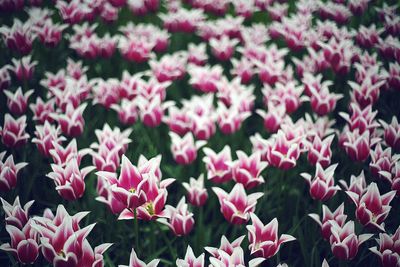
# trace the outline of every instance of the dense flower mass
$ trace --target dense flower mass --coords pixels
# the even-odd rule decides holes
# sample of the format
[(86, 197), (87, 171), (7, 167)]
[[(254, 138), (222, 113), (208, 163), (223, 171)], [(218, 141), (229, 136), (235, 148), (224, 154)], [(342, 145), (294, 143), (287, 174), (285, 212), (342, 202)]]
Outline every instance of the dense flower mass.
[(400, 267), (400, 5), (397, 1), (341, 0), (0, 0), (0, 194), (3, 220), (0, 225), (0, 266), (22, 265), (63, 267), (144, 266), (212, 267), (301, 266), (369, 266)]

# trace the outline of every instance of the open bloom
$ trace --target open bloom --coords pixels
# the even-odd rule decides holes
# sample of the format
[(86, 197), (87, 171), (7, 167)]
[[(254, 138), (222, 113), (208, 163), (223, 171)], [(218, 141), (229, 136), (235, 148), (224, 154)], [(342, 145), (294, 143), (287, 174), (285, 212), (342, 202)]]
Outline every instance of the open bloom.
[(11, 68), (18, 80), (22, 81), (26, 81), (30, 80), (33, 76), (34, 71), (35, 67), (38, 63), (37, 61), (31, 61), (31, 56), (27, 56), (20, 59), (21, 60), (12, 59), (13, 65)]
[(17, 196), (12, 204), (7, 202), (7, 201), (2, 198), (0, 198), (5, 215), (5, 221), (6, 225), (12, 225), (18, 228), (18, 229), (22, 229), (27, 223), (29, 219), (29, 211), (31, 207), (34, 202), (33, 200), (28, 202), (23, 206), (21, 204), (18, 196)]
[(222, 250), (218, 252), (220, 256), (219, 258), (211, 257), (209, 258), (211, 267), (223, 267), (238, 266), (242, 266), (255, 267), (262, 263), (265, 259), (261, 258), (256, 258), (251, 260), (247, 263), (245, 262), (243, 249), (240, 247), (236, 247), (235, 249), (234, 247), (232, 254), (229, 254)]
[(13, 118), (10, 114), (6, 113), (4, 119), (4, 125), (2, 130), (0, 127), (0, 135), (2, 139), (1, 139), (4, 145), (11, 148), (12, 147), (19, 147), (25, 145), (29, 136), (29, 135), (25, 130), (27, 125), (26, 122), (27, 117), (25, 115), (16, 119)]
[(188, 245), (184, 259), (177, 259), (176, 262), (176, 266), (179, 267), (204, 267), (205, 261), (205, 254), (203, 253), (198, 257), (195, 256), (192, 248)]
[(328, 167), (331, 161), (332, 154), (331, 145), (335, 135), (331, 135), (322, 140), (321, 139), (317, 134), (313, 139), (312, 144), (310, 141), (307, 146), (308, 150), (308, 156), (307, 158), (309, 163), (312, 165), (320, 164), (324, 168)]
[(183, 186), (187, 191), (188, 202), (194, 206), (203, 206), (207, 200), (208, 199), (208, 195), (207, 190), (204, 186), (204, 177), (202, 173), (197, 180), (192, 177), (191, 176), (190, 181), (189, 183), (183, 182), (182, 184)]
[(383, 266), (389, 266), (400, 267), (400, 249), (399, 245), (400, 237), (400, 227), (398, 227), (396, 231), (392, 236), (386, 233), (379, 233), (379, 239), (377, 239), (379, 246), (375, 247), (369, 248), (369, 250), (377, 255), (380, 259)]
[(193, 136), (189, 131), (185, 136), (181, 137), (173, 132), (169, 133), (171, 140), (171, 151), (173, 155), (174, 160), (179, 164), (185, 165), (190, 164), (196, 160), (197, 156), (197, 150), (206, 144), (206, 141), (200, 140), (195, 142)]
[(53, 172), (50, 172), (47, 176), (55, 182), (57, 192), (65, 199), (68, 200), (75, 200), (82, 197), (84, 193), (85, 189), (85, 184), (84, 180), (88, 173), (92, 171), (95, 168), (92, 166), (86, 167), (81, 170), (79, 168), (78, 160), (75, 158), (71, 158), (68, 162), (65, 167), (55, 164), (51, 165)]
[(396, 117), (394, 116), (392, 119), (391, 123), (389, 124), (382, 120), (380, 120), (380, 122), (384, 129), (384, 137), (386, 144), (393, 148), (394, 150), (399, 151), (400, 151), (400, 126)]
[(32, 143), (35, 143), (39, 151), (42, 155), (46, 157), (50, 157), (50, 150), (55, 148), (54, 147), (53, 143), (62, 144), (60, 143), (66, 139), (62, 136), (60, 136), (61, 130), (60, 126), (56, 127), (56, 126), (51, 124), (47, 121), (45, 121), (44, 125), (37, 125), (36, 128), (35, 135), (36, 137), (32, 139)]
[(128, 158), (124, 155), (122, 155), (121, 172), (117, 180), (116, 174), (112, 172), (102, 171), (96, 173), (97, 176), (103, 177), (111, 183), (111, 188), (114, 198), (123, 203), (126, 209), (134, 210), (138, 207), (146, 202), (147, 198), (143, 187), (148, 186), (148, 181), (144, 179), (142, 175), (139, 171), (137, 167), (132, 164)]
[(232, 163), (232, 175), (235, 182), (243, 184), (246, 189), (250, 189), (261, 184), (265, 182), (263, 177), (261, 176), (261, 172), (269, 165), (265, 162), (261, 161), (261, 154), (258, 152), (253, 153), (252, 155), (248, 156), (242, 151), (238, 151), (236, 152), (238, 159)]
[(359, 236), (355, 235), (354, 225), (354, 221), (350, 221), (345, 224), (341, 226), (335, 221), (331, 219), (331, 232), (330, 241), (331, 249), (335, 257), (341, 260), (350, 260), (354, 258), (357, 254), (360, 245), (374, 235), (372, 234), (363, 234)]
[(275, 167), (285, 170), (292, 168), (296, 165), (296, 162), (300, 155), (300, 146), (297, 140), (288, 140), (285, 134), (282, 130), (278, 130), (277, 134), (274, 135), (272, 139), (268, 142), (266, 154), (266, 158), (269, 164)]
[(134, 249), (132, 248), (131, 252), (130, 257), (129, 265), (119, 265), (119, 267), (157, 267), (160, 261), (159, 259), (155, 259), (153, 260), (147, 264), (142, 261), (138, 258), (136, 253)]
[(220, 252), (223, 251), (228, 254), (231, 255), (236, 247), (240, 247), (245, 237), (245, 235), (239, 237), (232, 242), (229, 242), (229, 241), (224, 235), (221, 237), (220, 246), (219, 248), (211, 247), (205, 247), (205, 250), (210, 253), (213, 257), (218, 258), (220, 258)]
[(86, 238), (95, 226), (95, 223), (82, 228), (78, 224), (89, 212), (81, 212), (71, 216), (67, 213), (64, 207), (60, 205), (57, 209), (57, 213), (55, 217), (50, 211), (42, 217), (35, 217), (33, 220), (32, 227), (39, 232), (40, 236), (41, 249), (45, 259), (56, 267), (69, 266), (73, 267), (84, 266), (103, 266), (103, 258), (102, 254), (113, 244), (108, 243), (102, 244), (93, 249)]
[(193, 228), (194, 222), (193, 214), (188, 210), (188, 206), (184, 196), (178, 203), (177, 207), (175, 207), (168, 205), (165, 207), (164, 218), (159, 219), (160, 222), (168, 226), (173, 232), (177, 236), (188, 235)]
[(250, 217), (250, 213), (255, 212), (255, 207), (259, 198), (263, 196), (263, 193), (259, 192), (248, 195), (246, 193), (243, 184), (237, 183), (229, 194), (220, 188), (216, 187), (212, 188), (219, 200), (221, 206), (220, 210), (226, 220), (233, 224), (243, 224), (247, 222)]
[(13, 156), (11, 155), (10, 154), (4, 162), (4, 158), (6, 154), (6, 152), (5, 151), (0, 153), (0, 191), (8, 191), (16, 187), (17, 183), (17, 178), (19, 171), (23, 168), (29, 164), (25, 162), (23, 162), (16, 164), (14, 162)]
[(203, 148), (203, 151), (205, 155), (203, 159), (207, 170), (207, 176), (208, 180), (210, 180), (215, 183), (223, 183), (228, 181), (232, 179), (232, 173), (231, 164), (232, 160), (231, 155), (231, 151), (230, 147), (226, 145), (219, 153), (214, 152), (213, 150), (207, 147)]
[(334, 195), (335, 195), (337, 190), (340, 190), (340, 186), (334, 185), (334, 172), (338, 164), (332, 165), (325, 169), (317, 162), (316, 169), (314, 179), (310, 174), (306, 173), (302, 173), (301, 175), (307, 182), (310, 187), (310, 194), (313, 199), (324, 201), (328, 200)]
[(284, 243), (295, 240), (294, 236), (284, 234), (278, 237), (278, 222), (276, 218), (275, 218), (265, 226), (258, 217), (252, 212), (250, 215), (252, 221), (252, 225), (247, 225), (249, 242), (250, 243), (249, 248), (252, 254), (265, 258), (269, 258), (275, 255), (279, 251), (281, 243)]
[(387, 217), (391, 209), (390, 203), (396, 195), (396, 191), (391, 191), (381, 196), (376, 183), (371, 183), (361, 196), (355, 193), (347, 191), (346, 192), (356, 206), (356, 210), (355, 214), (360, 223), (366, 226), (371, 226), (380, 230), (384, 231), (384, 227), (383, 222)]
[(11, 244), (7, 243), (1, 244), (0, 249), (2, 250), (11, 252), (18, 260), (21, 264), (30, 264), (34, 263), (37, 258), (39, 254), (39, 248), (37, 234), (35, 230), (31, 226), (30, 222), (28, 221), (21, 230), (13, 225), (6, 225), (5, 227), (11, 238)]
[(4, 90), (4, 93), (7, 97), (7, 106), (11, 113), (17, 116), (23, 115), (27, 110), (27, 105), (29, 97), (33, 94), (34, 90), (29, 90), (24, 93), (23, 94), (22, 90), (20, 86), (15, 93), (10, 92), (12, 91)]
[(312, 213), (312, 214), (307, 215), (309, 216), (315, 221), (318, 223), (321, 228), (321, 232), (322, 236), (325, 240), (329, 241), (331, 234), (331, 222), (329, 221), (334, 220), (341, 227), (343, 227), (345, 223), (347, 216), (344, 212), (344, 203), (343, 203), (333, 212), (325, 205), (322, 206), (322, 218), (317, 214)]
[(83, 133), (84, 129), (85, 122), (83, 117), (83, 113), (87, 105), (87, 103), (83, 103), (83, 104), (76, 108), (70, 103), (68, 103), (66, 107), (65, 113), (53, 114), (53, 118), (58, 121), (61, 127), (62, 132), (66, 135), (68, 136), (75, 137), (79, 136)]

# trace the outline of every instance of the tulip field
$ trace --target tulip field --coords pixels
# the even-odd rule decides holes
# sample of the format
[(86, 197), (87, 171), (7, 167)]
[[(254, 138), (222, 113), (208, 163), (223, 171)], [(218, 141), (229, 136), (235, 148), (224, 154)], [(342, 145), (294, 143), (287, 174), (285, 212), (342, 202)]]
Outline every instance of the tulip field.
[(0, 0), (0, 266), (112, 267), (117, 266), (142, 267), (170, 266), (187, 267), (302, 267), (367, 266), (400, 267), (400, 5), (398, 1), (365, 0)]

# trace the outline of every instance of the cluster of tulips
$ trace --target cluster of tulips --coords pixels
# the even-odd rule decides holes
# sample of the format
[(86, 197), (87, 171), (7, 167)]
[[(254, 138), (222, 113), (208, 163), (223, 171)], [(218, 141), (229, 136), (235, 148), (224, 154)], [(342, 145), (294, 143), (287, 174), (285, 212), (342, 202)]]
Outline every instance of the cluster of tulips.
[[(88, 238), (96, 223), (80, 226), (88, 211), (81, 211), (71, 216), (64, 205), (55, 202), (56, 211), (46, 208), (41, 216), (31, 214), (30, 209), (36, 199), (21, 203), (27, 196), (12, 194), (35, 167), (54, 182), (55, 187), (41, 190), (56, 190), (63, 204), (82, 200), (89, 185), (98, 195), (91, 200), (100, 202), (120, 220), (131, 220), (135, 223), (154, 221), (166, 227), (177, 237), (188, 236), (195, 227), (195, 210), (218, 207), (227, 227), (231, 225), (247, 236), (248, 251), (243, 249), (244, 234), (231, 242), (223, 234), (218, 248), (206, 246), (198, 258), (189, 243), (184, 258), (173, 259), (177, 267), (273, 266), (268, 260), (278, 254), (282, 244), (299, 238), (288, 234), (278, 234), (278, 220), (272, 212), (270, 221), (261, 220), (268, 211), (259, 203), (270, 189), (266, 170), (280, 174), (296, 174), (297, 178), (279, 176), (280, 183), (291, 183), (286, 179), (304, 179), (307, 190), (300, 191), (300, 197), (321, 204), (308, 215), (319, 225), (322, 238), (330, 247), (332, 255), (321, 256), (322, 267), (355, 259), (363, 243), (375, 238), (378, 244), (365, 249), (369, 260), (373, 258), (383, 266), (400, 267), (400, 216), (394, 213), (389, 229), (385, 224), (392, 208), (400, 204), (400, 145), (399, 109), (400, 97), (400, 6), (371, 0), (293, 1), (261, 0), (60, 0), (0, 0), (0, 31), (2, 55), (0, 70), (0, 142), (0, 192), (5, 219), (2, 224), (12, 240), (0, 247), (21, 264), (32, 264), (43, 258), (53, 266), (103, 266), (107, 249), (130, 251), (129, 267), (155, 266), (164, 264), (162, 259), (152, 259), (148, 265), (137, 257), (138, 247), (131, 248), (105, 243), (92, 248)], [(153, 142), (168, 149), (157, 147), (157, 156), (140, 151), (137, 163), (129, 155), (136, 150), (135, 139), (143, 138), (134, 131), (138, 125), (146, 133), (168, 129), (168, 133)], [(165, 178), (164, 163), (169, 158), (183, 169), (197, 168), (197, 176)], [(62, 68), (44, 69), (46, 57), (37, 57), (40, 51), (61, 50), (65, 50)], [(107, 61), (127, 67), (116, 78), (94, 70), (96, 64), (106, 70)], [(175, 206), (167, 204), (173, 183), (181, 185), (186, 192)], [(31, 166), (30, 153), (35, 149), (45, 167)], [(90, 175), (96, 178), (97, 185), (85, 183)], [(342, 177), (337, 177), (338, 169), (349, 169)], [(95, 118), (102, 126), (96, 129), (91, 122)], [(213, 138), (217, 137), (221, 146), (214, 146)], [(97, 117), (98, 109), (107, 115)], [(238, 142), (234, 149), (228, 140)], [(290, 214), (280, 220), (291, 221)], [(295, 173), (299, 167), (306, 172)], [(213, 204), (212, 193), (218, 202)]]

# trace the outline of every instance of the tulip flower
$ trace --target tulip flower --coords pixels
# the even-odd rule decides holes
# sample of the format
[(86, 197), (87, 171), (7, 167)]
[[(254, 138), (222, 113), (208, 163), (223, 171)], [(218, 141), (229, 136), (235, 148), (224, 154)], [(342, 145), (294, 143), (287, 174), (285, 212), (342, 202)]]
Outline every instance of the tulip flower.
[(244, 253), (242, 248), (240, 247), (236, 247), (231, 255), (222, 250), (220, 252), (219, 250), (220, 257), (219, 259), (212, 257), (209, 258), (210, 264), (211, 267), (223, 267), (238, 266), (242, 266), (255, 267), (261, 264), (265, 259), (261, 258), (255, 258), (246, 263), (244, 259)]
[(21, 206), (21, 204), (18, 196), (17, 196), (12, 204), (7, 202), (7, 201), (2, 198), (0, 198), (4, 212), (5, 212), (5, 221), (6, 225), (10, 225), (14, 226), (19, 229), (25, 228), (23, 227), (28, 224), (29, 217), (29, 211), (31, 207), (34, 202), (34, 200), (32, 200), (28, 202), (23, 206)]
[(55, 164), (51, 165), (53, 171), (48, 174), (47, 176), (54, 181), (57, 190), (61, 197), (67, 200), (75, 200), (82, 197), (84, 193), (85, 189), (85, 185), (84, 178), (96, 167), (92, 166), (86, 167), (81, 170), (79, 168), (78, 160), (75, 158), (71, 158), (67, 163), (65, 167)]
[(309, 163), (312, 165), (320, 164), (324, 168), (328, 167), (331, 161), (332, 153), (331, 147), (333, 139), (334, 139), (334, 135), (331, 135), (322, 140), (319, 136), (315, 136), (312, 143), (310, 141), (307, 146), (308, 148), (308, 156), (307, 158)]
[(203, 253), (198, 257), (195, 256), (193, 251), (189, 244), (188, 245), (184, 259), (177, 259), (176, 262), (176, 266), (179, 267), (204, 267), (205, 265), (205, 254)]
[(15, 50), (21, 54), (25, 55), (30, 53), (32, 49), (32, 44), (34, 40), (34, 35), (32, 31), (31, 23), (23, 23), (18, 19), (15, 18), (11, 27), (4, 26), (0, 27), (0, 33), (2, 36), (5, 43), (10, 50)]
[(245, 237), (244, 235), (239, 237), (232, 242), (229, 242), (227, 238), (224, 235), (221, 237), (220, 246), (219, 248), (211, 247), (205, 247), (205, 250), (210, 253), (213, 257), (218, 258), (220, 258), (220, 252), (223, 251), (229, 255), (233, 255), (232, 254), (235, 248), (239, 247), (240, 249), (241, 244), (243, 241)]
[(85, 122), (83, 117), (83, 113), (86, 107), (87, 107), (87, 103), (85, 103), (76, 108), (70, 103), (68, 103), (66, 107), (66, 109), (65, 114), (59, 113), (61, 114), (52, 114), (53, 119), (55, 119), (60, 124), (62, 132), (67, 136), (76, 137), (80, 136), (83, 133), (84, 129)]
[(400, 151), (400, 126), (396, 117), (394, 116), (392, 119), (391, 123), (389, 124), (382, 120), (379, 121), (384, 129), (384, 137), (386, 144), (393, 148), (396, 151)]
[(171, 140), (171, 151), (173, 155), (174, 160), (179, 164), (185, 165), (190, 164), (196, 160), (197, 156), (197, 150), (206, 144), (206, 142), (202, 140), (198, 141), (194, 141), (193, 135), (191, 133), (187, 133), (183, 138), (179, 137), (174, 131), (169, 133)]
[(199, 206), (199, 207), (204, 205), (208, 198), (208, 195), (207, 190), (204, 186), (204, 177), (202, 173), (197, 180), (195, 178), (191, 177), (189, 183), (183, 182), (182, 184), (185, 189), (186, 189), (187, 193), (188, 202), (192, 205), (195, 206)]
[(250, 189), (255, 187), (265, 182), (263, 177), (259, 174), (269, 165), (265, 162), (261, 161), (261, 157), (260, 153), (256, 152), (249, 156), (247, 156), (244, 152), (240, 150), (236, 152), (238, 159), (232, 163), (232, 175), (235, 182), (243, 184), (246, 189)]
[(44, 125), (37, 125), (36, 128), (35, 135), (36, 137), (32, 139), (32, 143), (35, 143), (40, 153), (45, 157), (50, 157), (50, 150), (54, 149), (54, 147), (53, 143), (60, 144), (62, 144), (60, 143), (66, 139), (62, 136), (60, 136), (61, 130), (60, 126), (56, 127), (52, 125), (47, 121), (45, 121)]
[(45, 121), (53, 122), (53, 119), (51, 118), (51, 114), (55, 112), (54, 105), (55, 101), (54, 99), (50, 99), (46, 102), (44, 102), (39, 96), (36, 100), (36, 103), (31, 103), (29, 106), (32, 111), (34, 115), (32, 119), (36, 121), (41, 124), (45, 124)]
[(334, 220), (340, 227), (343, 227), (347, 218), (347, 216), (344, 212), (344, 203), (343, 203), (333, 212), (325, 205), (322, 206), (322, 220), (318, 214), (308, 214), (312, 219), (318, 223), (321, 229), (321, 233), (323, 238), (328, 241), (329, 241), (331, 234), (331, 228), (332, 226), (330, 221)]
[(278, 222), (276, 218), (275, 218), (265, 226), (258, 217), (252, 212), (250, 215), (252, 221), (252, 225), (247, 225), (249, 242), (250, 243), (249, 248), (251, 253), (266, 259), (271, 257), (275, 255), (279, 251), (281, 244), (295, 240), (294, 236), (284, 234), (278, 237)]
[(166, 205), (164, 214), (164, 218), (160, 218), (158, 221), (168, 226), (176, 236), (188, 235), (193, 228), (194, 224), (193, 214), (188, 210), (188, 206), (186, 202), (185, 197), (182, 198), (177, 205), (177, 207), (169, 206), (171, 205)]
[(31, 223), (28, 221), (21, 230), (13, 225), (6, 225), (5, 227), (11, 238), (11, 244), (5, 243), (0, 246), (0, 249), (6, 251), (10, 252), (17, 258), (20, 263), (25, 264), (31, 264), (35, 262), (39, 254), (39, 248), (36, 231), (31, 227)]
[(393, 266), (397, 267), (400, 266), (400, 259), (399, 248), (398, 243), (400, 239), (400, 226), (393, 235), (390, 235), (386, 233), (380, 233), (379, 235), (379, 239), (377, 239), (377, 241), (379, 245), (378, 247), (372, 247), (368, 249), (375, 254), (380, 258), (383, 267), (384, 266)]
[(341, 260), (351, 260), (356, 256), (358, 252), (359, 246), (373, 236), (373, 234), (364, 234), (357, 236), (354, 230), (354, 221), (349, 221), (341, 227), (335, 220), (331, 220), (331, 230), (330, 243), (332, 252), (335, 257)]
[(285, 134), (282, 130), (278, 130), (278, 131), (268, 143), (266, 153), (266, 158), (269, 164), (272, 166), (285, 170), (292, 168), (296, 165), (296, 162), (300, 155), (300, 147), (296, 140), (289, 141)]
[(396, 191), (391, 191), (381, 196), (376, 183), (371, 183), (363, 193), (361, 196), (349, 191), (345, 191), (356, 206), (355, 214), (360, 223), (366, 226), (370, 226), (378, 229), (384, 231), (384, 227), (383, 222), (387, 217), (391, 209), (390, 203), (396, 195)]
[(250, 217), (250, 213), (255, 212), (255, 207), (259, 198), (263, 196), (261, 192), (248, 195), (246, 193), (243, 184), (237, 183), (229, 194), (220, 188), (216, 187), (212, 188), (214, 192), (217, 196), (221, 207), (220, 210), (224, 217), (227, 221), (233, 224), (243, 224), (247, 222)]
[(340, 190), (340, 186), (334, 185), (334, 172), (338, 164), (335, 164), (330, 166), (324, 170), (322, 166), (317, 162), (316, 169), (314, 179), (310, 174), (306, 173), (302, 173), (301, 176), (306, 180), (310, 187), (310, 194), (313, 199), (324, 201), (328, 200), (334, 195), (335, 195), (337, 190)]
[(19, 87), (15, 93), (10, 92), (12, 91), (4, 90), (4, 92), (7, 97), (7, 106), (10, 111), (13, 115), (18, 116), (23, 115), (27, 110), (27, 105), (29, 97), (33, 94), (34, 90), (28, 90), (27, 92), (23, 93), (21, 87)]
[(23, 81), (29, 81), (33, 76), (33, 72), (34, 74), (35, 66), (39, 63), (36, 61), (31, 61), (31, 57), (30, 55), (22, 58), (20, 60), (12, 59), (13, 65), (11, 68), (18, 80)]
[(231, 150), (229, 146), (225, 146), (218, 154), (211, 149), (207, 147), (203, 148), (203, 151), (205, 155), (203, 159), (207, 170), (207, 176), (208, 180), (210, 180), (215, 183), (223, 183), (228, 181), (232, 179), (231, 163), (232, 161), (231, 154)]
[(2, 130), (0, 127), (0, 134), (2, 142), (5, 146), (12, 148), (13, 147), (19, 147), (25, 145), (29, 137), (29, 134), (25, 132), (26, 126), (27, 126), (26, 121), (27, 117), (25, 115), (16, 119), (13, 118), (10, 114), (6, 113), (4, 119), (4, 125)]
[(14, 159), (12, 155), (9, 155), (5, 160), (4, 162), (4, 158), (6, 154), (6, 152), (5, 151), (0, 153), (0, 191), (8, 191), (16, 187), (17, 183), (17, 176), (21, 169), (28, 165), (28, 163), (24, 162), (19, 163), (15, 164)]
[(136, 253), (134, 249), (132, 248), (131, 252), (130, 257), (129, 265), (119, 265), (119, 267), (157, 267), (160, 261), (159, 259), (155, 259), (153, 260), (147, 264), (142, 261), (138, 258)]

